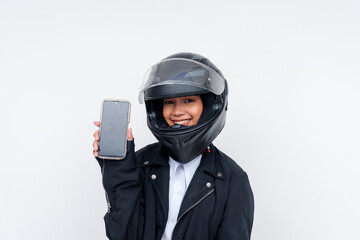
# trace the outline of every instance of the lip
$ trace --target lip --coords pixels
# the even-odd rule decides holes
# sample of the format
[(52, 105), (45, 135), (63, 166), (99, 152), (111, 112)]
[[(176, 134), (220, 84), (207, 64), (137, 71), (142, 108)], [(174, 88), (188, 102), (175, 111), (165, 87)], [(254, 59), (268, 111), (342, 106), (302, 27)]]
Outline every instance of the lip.
[(170, 120), (175, 124), (173, 125), (177, 124), (180, 125), (184, 125), (188, 126), (190, 123), (192, 119), (191, 118), (189, 119), (175, 120)]

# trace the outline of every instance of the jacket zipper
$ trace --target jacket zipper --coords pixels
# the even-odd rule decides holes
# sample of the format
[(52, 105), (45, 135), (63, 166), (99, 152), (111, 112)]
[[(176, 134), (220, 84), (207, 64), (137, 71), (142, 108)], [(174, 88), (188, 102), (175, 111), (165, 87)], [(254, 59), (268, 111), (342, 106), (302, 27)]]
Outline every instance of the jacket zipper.
[[(105, 193), (106, 200), (107, 204), (107, 213), (110, 213), (111, 211), (111, 205), (110, 203), (108, 194), (105, 188), (104, 181), (101, 182), (103, 182), (103, 186)], [(102, 175), (104, 178), (104, 171), (106, 163), (106, 162), (104, 159), (103, 162)]]
[(198, 201), (186, 210), (178, 219), (173, 229), (173, 230), (172, 234), (171, 239), (173, 239), (173, 233), (175, 229), (177, 224), (182, 217), (189, 211), (197, 205), (204, 199), (208, 196), (213, 192), (214, 192), (214, 189), (213, 189), (205, 195)]

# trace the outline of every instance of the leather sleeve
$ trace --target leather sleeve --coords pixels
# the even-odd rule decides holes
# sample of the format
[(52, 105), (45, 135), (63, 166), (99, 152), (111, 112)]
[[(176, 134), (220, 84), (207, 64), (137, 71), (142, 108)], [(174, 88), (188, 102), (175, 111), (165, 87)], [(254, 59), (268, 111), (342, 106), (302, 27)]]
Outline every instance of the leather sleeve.
[(234, 174), (231, 179), (229, 188), (228, 197), (222, 220), (217, 233), (216, 240), (224, 240), (228, 239), (235, 240), (250, 240), (250, 237), (252, 228), (254, 211), (254, 200), (253, 195), (247, 175), (244, 171), (240, 174)]
[(120, 240), (124, 239), (129, 240), (142, 239), (141, 232), (143, 221), (142, 202), (141, 190), (142, 186), (140, 178), (140, 169), (137, 167), (133, 141), (128, 141), (128, 150), (126, 158), (122, 160), (104, 160), (97, 158), (99, 162), (102, 171), (103, 183), (108, 203), (108, 211), (104, 217), (107, 237), (111, 240)]

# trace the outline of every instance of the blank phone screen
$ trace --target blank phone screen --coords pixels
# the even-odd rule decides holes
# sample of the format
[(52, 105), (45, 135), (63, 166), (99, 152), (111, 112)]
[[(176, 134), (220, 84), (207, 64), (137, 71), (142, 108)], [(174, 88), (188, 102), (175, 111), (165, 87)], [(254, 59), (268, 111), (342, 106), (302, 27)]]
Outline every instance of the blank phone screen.
[(110, 157), (108, 158), (123, 159), (126, 155), (126, 145), (127, 141), (126, 136), (127, 132), (127, 128), (129, 117), (129, 102), (123, 101), (109, 101), (105, 100), (103, 103), (102, 115), (100, 129), (99, 152), (99, 156), (103, 158)]

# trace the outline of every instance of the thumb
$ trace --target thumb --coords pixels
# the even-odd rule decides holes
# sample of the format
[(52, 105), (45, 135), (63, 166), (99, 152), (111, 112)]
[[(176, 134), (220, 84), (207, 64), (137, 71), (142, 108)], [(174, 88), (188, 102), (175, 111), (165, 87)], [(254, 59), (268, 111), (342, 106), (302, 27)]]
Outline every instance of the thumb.
[(127, 140), (129, 141), (133, 141), (134, 138), (132, 132), (132, 128), (129, 128), (127, 132)]

